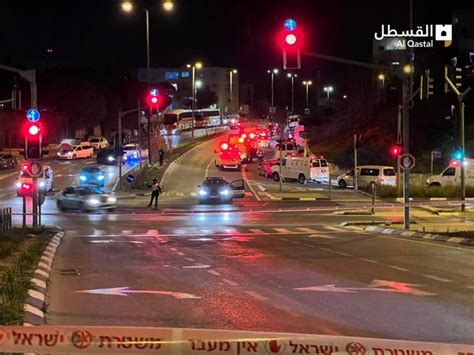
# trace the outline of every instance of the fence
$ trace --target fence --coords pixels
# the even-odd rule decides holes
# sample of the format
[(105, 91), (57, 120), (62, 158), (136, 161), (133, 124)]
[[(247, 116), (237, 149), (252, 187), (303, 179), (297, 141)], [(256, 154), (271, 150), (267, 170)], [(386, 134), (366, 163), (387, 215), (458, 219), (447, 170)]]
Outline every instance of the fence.
[(12, 209), (10, 208), (3, 208), (1, 209), (0, 210), (0, 231), (6, 231), (12, 229)]

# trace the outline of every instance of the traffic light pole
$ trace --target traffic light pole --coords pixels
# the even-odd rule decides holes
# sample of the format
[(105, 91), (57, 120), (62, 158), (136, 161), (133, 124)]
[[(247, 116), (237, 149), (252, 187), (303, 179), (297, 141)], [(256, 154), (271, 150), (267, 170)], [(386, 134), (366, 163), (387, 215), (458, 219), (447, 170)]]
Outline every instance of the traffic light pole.
[[(402, 96), (403, 94), (402, 103), (402, 128), (403, 154), (409, 154), (409, 102), (411, 97), (410, 92), (410, 83), (409, 79), (405, 79), (407, 80), (403, 80), (402, 89)], [(409, 184), (410, 180), (409, 175), (409, 169), (403, 167), (403, 192), (404, 208), (403, 219), (404, 229), (409, 229), (410, 220), (409, 207)]]

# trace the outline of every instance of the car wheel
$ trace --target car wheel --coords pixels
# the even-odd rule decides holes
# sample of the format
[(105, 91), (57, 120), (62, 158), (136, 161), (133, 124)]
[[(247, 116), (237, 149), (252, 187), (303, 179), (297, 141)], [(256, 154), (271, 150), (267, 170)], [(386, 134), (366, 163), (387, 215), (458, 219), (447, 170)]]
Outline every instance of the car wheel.
[(77, 157), (75, 153), (72, 157), (73, 160), (74, 158), (74, 161)]
[(346, 180), (341, 180), (338, 182), (338, 186), (342, 189), (345, 189), (347, 186), (346, 182), (344, 181)]
[(306, 184), (306, 179), (304, 175), (305, 174), (300, 174), (298, 177), (298, 179), (299, 183), (303, 185), (304, 184)]
[(275, 171), (272, 175), (274, 181), (276, 182), (280, 180), (279, 174), (276, 172)]
[(65, 208), (64, 207), (63, 203), (61, 201), (57, 201), (56, 206), (57, 204), (57, 209), (60, 211), (64, 211)]

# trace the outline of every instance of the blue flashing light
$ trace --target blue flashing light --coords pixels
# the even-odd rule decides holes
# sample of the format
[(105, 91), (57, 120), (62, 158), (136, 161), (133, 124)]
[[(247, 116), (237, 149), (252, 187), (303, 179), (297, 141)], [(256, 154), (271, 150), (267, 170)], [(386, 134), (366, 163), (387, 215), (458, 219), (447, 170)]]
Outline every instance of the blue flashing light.
[(289, 18), (285, 20), (283, 25), (286, 30), (291, 31), (295, 30), (295, 29), (297, 25), (295, 20), (291, 18)]
[(150, 91), (150, 95), (153, 96), (157, 96), (159, 95), (159, 91), (157, 89), (153, 89)]

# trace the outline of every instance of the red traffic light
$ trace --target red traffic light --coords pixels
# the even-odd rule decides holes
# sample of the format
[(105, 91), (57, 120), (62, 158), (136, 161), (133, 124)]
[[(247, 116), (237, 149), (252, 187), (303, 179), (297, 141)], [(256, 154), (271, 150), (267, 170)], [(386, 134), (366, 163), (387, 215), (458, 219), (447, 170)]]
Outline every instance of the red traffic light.
[(35, 190), (34, 188), (34, 184), (29, 182), (22, 182), (17, 184), (18, 188), (18, 195), (21, 196), (28, 196), (32, 195)]
[(30, 125), (28, 129), (28, 133), (32, 136), (36, 136), (40, 131), (40, 127), (38, 126), (39, 125), (34, 124)]
[(295, 34), (291, 33), (285, 36), (285, 40), (286, 44), (290, 45), (291, 46), (295, 44), (297, 40), (297, 36), (296, 38)]
[(157, 104), (158, 102), (158, 98), (154, 96), (153, 95), (150, 99), (150, 102), (153, 104)]
[(31, 165), (32, 164), (24, 162), (26, 163), (22, 163), (20, 167), (21, 172), (30, 172), (31, 170)]
[(395, 158), (401, 155), (402, 151), (402, 147), (400, 145), (394, 144), (396, 145), (391, 146), (389, 150), (390, 155)]

